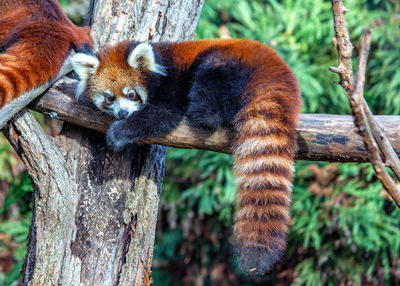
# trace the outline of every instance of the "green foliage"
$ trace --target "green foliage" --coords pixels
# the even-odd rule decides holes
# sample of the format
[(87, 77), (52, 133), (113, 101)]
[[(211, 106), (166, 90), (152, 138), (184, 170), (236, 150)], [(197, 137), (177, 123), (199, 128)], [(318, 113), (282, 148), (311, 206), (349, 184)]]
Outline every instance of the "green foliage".
[(393, 114), (400, 114), (400, 98), (399, 94), (400, 88), (400, 70), (398, 67), (398, 61), (400, 54), (400, 12), (400, 2), (393, 0), (391, 1), (377, 1), (383, 9), (379, 13), (379, 17), (376, 22), (376, 27), (372, 39), (374, 44), (368, 65), (369, 74), (367, 78), (368, 88), (366, 94), (369, 101), (374, 103), (375, 110), (380, 113)]
[(0, 285), (15, 285), (15, 281), (19, 280), (21, 276), (20, 272), (26, 252), (26, 239), (29, 229), (32, 214), (31, 211), (32, 184), (28, 175), (23, 173), (20, 175), (13, 176), (12, 167), (16, 165), (17, 161), (4, 137), (0, 136), (0, 180), (1, 186), (10, 185), (8, 192), (4, 194), (4, 190), (0, 190), (2, 204), (0, 204), (0, 260), (1, 266), (9, 271), (0, 273)]
[[(368, 164), (334, 164), (322, 163), (314, 164), (298, 161), (296, 165), (297, 174), (294, 181), (292, 214), (293, 220), (288, 244), (287, 259), (280, 268), (291, 269), (295, 285), (338, 285), (346, 281), (355, 285), (363, 285), (363, 281), (368, 281), (377, 285), (393, 283), (395, 278), (390, 274), (400, 270), (399, 258), (400, 248), (400, 210), (383, 194), (382, 185), (376, 178), (372, 167)], [(212, 205), (214, 210), (211, 214), (201, 207), (202, 196), (210, 196), (213, 191), (225, 188), (227, 181), (215, 180), (216, 171), (206, 173), (207, 164), (199, 165), (210, 156), (217, 157), (214, 162), (223, 169), (227, 168), (226, 155), (197, 151), (188, 151), (188, 158), (183, 150), (174, 149), (169, 152), (166, 177), (162, 195), (164, 214), (168, 221), (162, 236), (158, 236), (155, 248), (155, 260), (163, 265), (170, 263), (180, 265), (188, 256), (192, 264), (201, 264), (210, 271), (217, 266), (209, 261), (222, 259), (229, 262), (232, 255), (229, 244), (232, 220), (232, 207), (223, 203)], [(158, 276), (172, 278), (167, 274), (178, 270), (172, 267), (169, 271), (154, 269), (156, 284)], [(198, 233), (190, 228), (185, 236), (182, 232), (187, 226), (188, 222), (198, 225), (203, 225)], [(208, 260), (205, 264), (199, 256), (199, 251), (204, 251)], [(208, 237), (213, 235), (219, 236), (219, 244)], [(279, 281), (273, 272), (269, 277), (272, 281)], [(213, 185), (205, 182), (213, 179), (217, 182)], [(183, 195), (176, 194), (179, 190), (183, 191)], [(232, 262), (230, 272), (235, 268)], [(188, 264), (188, 269), (194, 265)], [(204, 230), (206, 224), (209, 228)]]
[[(221, 221), (227, 225), (232, 225), (232, 220), (231, 216), (235, 194), (235, 188), (233, 184), (233, 176), (231, 170), (232, 163), (230, 155), (211, 152), (205, 152), (197, 150), (174, 149), (168, 156), (168, 172), (167, 176), (175, 179), (173, 180), (166, 180), (164, 184), (164, 189), (168, 189), (163, 198), (166, 203), (175, 204), (180, 216), (186, 217), (188, 210), (197, 209), (197, 214), (202, 215), (206, 214), (210, 215), (217, 212)], [(182, 193), (182, 182), (185, 186), (185, 190)], [(179, 208), (180, 204), (185, 205), (184, 209)]]
[[(318, 253), (318, 255), (306, 259), (298, 264), (295, 270), (297, 276), (296, 285), (338, 285), (344, 281), (349, 281), (356, 285), (362, 285), (363, 279), (379, 284), (383, 281), (388, 285), (391, 280), (389, 270), (397, 271), (400, 267), (397, 261), (400, 251), (400, 210), (392, 203), (387, 201), (382, 193), (382, 186), (371, 173), (375, 172), (369, 164), (344, 164), (338, 165), (332, 176), (333, 181), (324, 179), (332, 165), (325, 164), (317, 169), (315, 164), (311, 169), (309, 164), (299, 162), (297, 166), (299, 171), (296, 177), (293, 195), (293, 224), (289, 249), (289, 254), (298, 249), (299, 245), (307, 251)], [(302, 187), (316, 180), (318, 188), (309, 187), (308, 190)], [(379, 281), (377, 268), (383, 272), (383, 277)]]
[(0, 273), (0, 285), (8, 286), (15, 285), (14, 283), (21, 278), (20, 270), (22, 266), (26, 252), (26, 239), (30, 224), (31, 220), (31, 212), (27, 213), (27, 214), (6, 220), (2, 220), (0, 223), (0, 234), (6, 234), (6, 236), (0, 239), (0, 253), (6, 254), (11, 253), (15, 263), (10, 272)]
[(84, 26), (84, 21), (87, 16), (87, 13), (90, 1), (86, 0), (59, 0), (59, 2), (63, 9), (66, 14), (71, 21), (80, 26)]
[[(2, 208), (0, 210), (0, 217), (6, 214), (6, 213), (10, 206), (14, 204), (15, 203), (20, 202), (26, 195), (30, 195), (33, 191), (32, 185), (29, 177), (27, 173), (26, 172), (22, 178), (17, 178), (12, 184), (4, 200)], [(27, 210), (21, 209), (22, 213), (23, 212)], [(28, 206), (29, 210), (31, 206)]]
[[(3, 201), (3, 204), (0, 209), (0, 252), (4, 258), (9, 257), (9, 258), (1, 263), (6, 266), (12, 270), (8, 272), (0, 273), (0, 285), (14, 285), (14, 282), (20, 279), (20, 271), (26, 252), (26, 239), (30, 224), (32, 214), (31, 211), (31, 198), (33, 190), (32, 187), (31, 182), (27, 174), (26, 174), (21, 177), (17, 177), (13, 179), (9, 190)], [(10, 154), (7, 152), (8, 148), (0, 148), (0, 158), (6, 158), (5, 161), (12, 161)], [(10, 211), (10, 207), (14, 207), (12, 211)]]
[(9, 151), (11, 147), (6, 141), (4, 137), (0, 137), (0, 166), (2, 166), (0, 169), (0, 180), (3, 180), (10, 181), (12, 178), (10, 167), (11, 166), (15, 164), (15, 159), (11, 156)]

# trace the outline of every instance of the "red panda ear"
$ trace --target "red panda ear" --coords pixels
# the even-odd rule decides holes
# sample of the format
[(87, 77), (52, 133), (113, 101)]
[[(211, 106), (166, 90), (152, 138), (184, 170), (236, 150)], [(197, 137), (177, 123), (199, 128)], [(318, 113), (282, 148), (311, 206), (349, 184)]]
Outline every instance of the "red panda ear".
[(82, 53), (78, 53), (70, 57), (71, 61), (72, 67), (79, 77), (80, 81), (77, 86), (76, 91), (76, 98), (78, 98), (85, 90), (88, 84), (88, 78), (94, 74), (99, 64), (99, 59), (95, 56)]
[(162, 66), (156, 63), (155, 55), (154, 54), (153, 47), (148, 43), (141, 43), (134, 48), (127, 57), (127, 61), (130, 66), (136, 69), (143, 69), (166, 76), (165, 68)]

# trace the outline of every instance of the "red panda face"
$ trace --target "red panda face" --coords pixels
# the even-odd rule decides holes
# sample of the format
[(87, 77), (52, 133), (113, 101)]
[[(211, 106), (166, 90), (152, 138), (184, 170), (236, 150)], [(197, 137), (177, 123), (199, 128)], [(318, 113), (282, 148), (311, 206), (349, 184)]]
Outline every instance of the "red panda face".
[(149, 72), (157, 73), (161, 75), (165, 75), (164, 68), (156, 63), (152, 46), (147, 43), (138, 44), (126, 57), (126, 52), (128, 47), (128, 43), (124, 42), (112, 47), (108, 47), (99, 52), (97, 56), (79, 53), (73, 56), (71, 60), (75, 72), (79, 75), (80, 81), (77, 87), (77, 98), (87, 89), (89, 90), (89, 97), (96, 107), (105, 112), (119, 119), (123, 119), (142, 108), (148, 102), (148, 92), (146, 88), (146, 77)]
[(109, 58), (103, 59), (105, 60), (100, 59), (100, 64), (91, 78), (89, 84), (89, 97), (97, 108), (119, 119), (125, 118), (134, 112), (142, 108), (147, 101), (148, 97), (146, 88), (142, 83), (145, 81), (144, 74), (138, 70), (129, 66), (124, 67), (120, 67), (112, 63), (108, 64)]

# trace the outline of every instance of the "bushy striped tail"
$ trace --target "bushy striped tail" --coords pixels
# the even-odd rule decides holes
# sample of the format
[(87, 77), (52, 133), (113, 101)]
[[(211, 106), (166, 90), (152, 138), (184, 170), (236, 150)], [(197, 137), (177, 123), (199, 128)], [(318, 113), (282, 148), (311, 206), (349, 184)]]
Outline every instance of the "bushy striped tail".
[[(53, 24), (47, 24), (33, 23), (20, 31), (15, 32), (20, 40), (13, 42), (13, 41), (1, 38), (3, 28), (0, 32), (0, 108), (8, 102), (56, 77), (69, 53), (71, 45), (76, 48), (88, 48), (92, 46), (92, 41), (89, 35), (89, 28), (85, 27), (83, 28), (77, 27), (69, 22), (62, 22)], [(68, 21), (65, 16), (65, 21)]]
[(236, 238), (236, 251), (241, 269), (252, 275), (261, 275), (268, 271), (283, 255), (286, 245), (286, 235), (290, 222), (290, 213), (292, 178), (294, 171), (294, 156), (296, 144), (296, 128), (297, 114), (300, 104), (299, 92), (296, 84), (293, 88), (286, 86), (269, 91), (262, 87), (256, 91), (246, 106), (239, 113), (235, 121), (238, 133), (234, 151), (234, 165), (238, 191), (237, 197), (238, 211), (235, 218), (234, 234)]
[(64, 43), (63, 51), (57, 54), (52, 50), (40, 50), (40, 47), (34, 47), (29, 43), (24, 44), (11, 47), (4, 53), (0, 54), (0, 107), (26, 92), (42, 84), (55, 77), (61, 67), (64, 60), (68, 53), (69, 46)]
[(0, 107), (1, 107), (34, 86), (33, 82), (34, 78), (29, 76), (30, 72), (21, 62), (21, 59), (19, 59), (15, 56), (7, 54), (2, 54), (0, 57)]

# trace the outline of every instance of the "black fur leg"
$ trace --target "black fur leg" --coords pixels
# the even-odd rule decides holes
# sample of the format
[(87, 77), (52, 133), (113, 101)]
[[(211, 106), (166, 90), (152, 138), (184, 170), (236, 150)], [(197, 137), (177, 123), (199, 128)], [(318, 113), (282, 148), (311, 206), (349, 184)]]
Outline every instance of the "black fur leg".
[(221, 59), (223, 53), (212, 51), (199, 57), (199, 65), (194, 64), (194, 74), (190, 91), (188, 95), (189, 105), (187, 112), (187, 116), (191, 126), (212, 129), (216, 129), (222, 126), (230, 126), (234, 117), (238, 111), (241, 103), (241, 98), (250, 74), (249, 68), (245, 65), (241, 63), (240, 59)]
[(118, 151), (124, 149), (128, 145), (138, 140), (153, 137), (157, 137), (165, 134), (173, 130), (179, 123), (183, 116), (183, 111), (178, 110), (170, 106), (164, 105), (156, 106), (148, 105), (141, 110), (134, 113), (125, 119), (116, 121), (112, 124), (107, 132), (106, 139), (108, 145), (114, 150)]
[(129, 140), (129, 136), (125, 136), (124, 132), (121, 132), (121, 125), (124, 126), (123, 122), (119, 121), (115, 121), (110, 127), (107, 132), (106, 137), (106, 141), (108, 146), (115, 151), (119, 151), (123, 150), (126, 146), (127, 145), (133, 142), (133, 140)]
[(210, 104), (206, 104), (209, 103), (197, 94), (194, 99), (190, 104), (188, 108), (187, 114), (189, 121), (190, 125), (194, 127), (210, 129), (215, 130), (222, 126), (223, 122), (223, 117), (222, 112)]
[(189, 102), (188, 110), (186, 114), (189, 120), (189, 124), (194, 127), (197, 127), (209, 129), (217, 129), (222, 126), (224, 119), (220, 102), (218, 96), (218, 90), (216, 86), (217, 82), (208, 74), (209, 68), (203, 70), (200, 66), (193, 80), (193, 84), (188, 96)]

